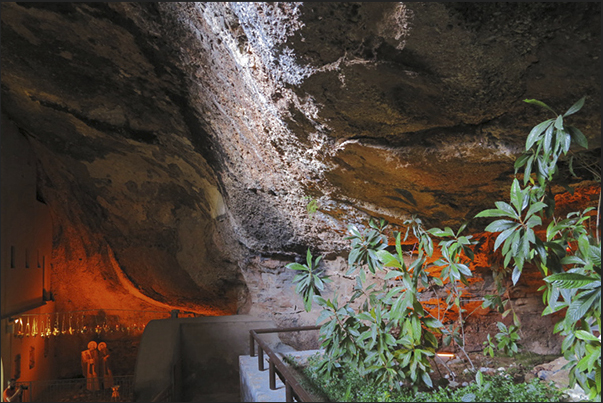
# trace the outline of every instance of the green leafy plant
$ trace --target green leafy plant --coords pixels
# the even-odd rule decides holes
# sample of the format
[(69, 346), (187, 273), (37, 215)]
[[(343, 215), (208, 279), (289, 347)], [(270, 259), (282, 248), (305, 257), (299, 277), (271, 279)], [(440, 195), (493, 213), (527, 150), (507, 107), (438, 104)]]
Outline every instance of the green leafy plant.
[[(311, 256), (308, 251), (308, 264), (289, 267), (304, 272), (296, 278), (299, 283), (297, 290), (304, 298), (306, 309), (310, 309), (312, 296), (322, 310), (316, 323), (322, 323), (320, 339), (326, 354), (317, 369), (320, 374), (335, 377), (352, 368), (369, 381), (379, 385), (387, 384), (390, 391), (397, 389), (402, 382), (409, 381), (415, 391), (420, 384), (431, 386), (429, 357), (433, 356), (438, 345), (435, 334), (444, 332), (444, 344), (453, 341), (464, 351), (464, 311), (461, 305), (462, 289), (458, 283), (467, 284), (471, 273), (468, 264), (473, 258), (471, 237), (460, 235), (465, 226), (455, 233), (451, 228), (424, 230), (419, 219), (414, 217), (403, 224), (408, 225), (404, 241), (411, 231), (416, 238), (417, 256), (407, 268), (401, 245), (401, 233), (395, 234), (396, 253), (389, 253), (384, 220), (377, 223), (371, 220), (368, 229), (362, 231), (352, 224), (349, 228), (351, 245), (348, 276), (359, 270), (352, 296), (340, 305), (337, 294), (330, 300), (320, 296), (321, 287), (320, 276), (314, 277)], [(600, 241), (589, 235), (584, 225), (588, 211), (570, 214), (565, 221), (554, 218), (554, 197), (549, 186), (558, 173), (557, 163), (562, 156), (568, 153), (572, 141), (583, 147), (587, 146), (586, 138), (578, 129), (565, 125), (564, 119), (578, 111), (585, 102), (582, 98), (564, 114), (537, 125), (530, 133), (526, 141), (526, 151), (515, 163), (516, 175), (523, 166), (524, 172), (512, 181), (509, 202), (496, 201), (496, 209), (483, 210), (475, 217), (493, 217), (500, 218), (488, 225), (486, 231), (498, 233), (493, 249), (501, 248), (504, 259), (502, 270), (495, 273), (498, 294), (485, 297), (483, 306), (497, 309), (504, 317), (513, 313), (513, 325), (507, 326), (500, 322), (495, 345), (489, 334), (485, 351), (493, 356), (495, 347), (510, 355), (519, 352), (520, 322), (512, 306), (509, 289), (503, 290), (503, 275), (511, 264), (511, 284), (516, 285), (526, 263), (534, 263), (546, 277), (543, 298), (549, 305), (544, 315), (567, 307), (567, 316), (554, 330), (567, 336), (561, 349), (570, 362), (571, 382), (578, 382), (594, 397), (600, 398), (600, 339), (593, 336), (593, 331), (600, 331), (600, 274), (601, 270)], [(458, 321), (447, 328), (441, 323), (439, 308), (437, 319), (424, 309), (418, 299), (419, 288), (442, 287), (448, 282), (447, 310), (456, 307), (459, 313)], [(435, 264), (443, 267), (441, 278), (430, 277), (426, 269), (433, 252), (433, 244), (430, 235), (443, 238), (438, 245), (443, 256)], [(386, 271), (384, 285), (367, 284), (365, 269), (374, 274), (378, 271)], [(546, 220), (551, 220), (545, 241), (536, 234)], [(462, 401), (472, 401), (479, 396), (470, 391), (462, 396)], [(572, 254), (567, 253), (570, 243), (578, 243), (578, 249)], [(552, 109), (540, 101), (525, 100), (529, 103)], [(345, 396), (349, 397), (352, 390), (348, 388)]]
[(536, 378), (527, 383), (514, 384), (510, 377), (501, 374), (492, 376), (482, 374), (479, 370), (475, 378), (480, 377), (480, 382), (472, 383), (465, 387), (460, 387), (456, 389), (448, 388), (435, 388), (430, 391), (413, 391), (406, 389), (391, 392), (386, 384), (370, 382), (355, 367), (345, 367), (343, 371), (330, 375), (321, 372), (317, 370), (324, 359), (318, 356), (309, 357), (308, 365), (303, 368), (303, 372), (309, 383), (310, 388), (322, 392), (329, 401), (338, 402), (459, 402), (467, 401), (482, 402), (502, 401), (507, 402), (558, 402), (563, 400), (563, 394), (551, 384), (545, 383)]
[(581, 224), (588, 209), (581, 213), (570, 213), (567, 219), (548, 226), (547, 238), (554, 239), (557, 231), (563, 232), (560, 239), (571, 244), (578, 244), (573, 254), (564, 256), (559, 263), (572, 267), (565, 272), (551, 274), (545, 278), (545, 299), (549, 303), (543, 314), (550, 314), (566, 308), (565, 318), (555, 326), (555, 331), (565, 336), (562, 346), (562, 351), (569, 362), (570, 380), (573, 385), (576, 381), (585, 391), (589, 391), (589, 399), (601, 398), (601, 337), (595, 337), (593, 333), (601, 330), (601, 254), (600, 243), (596, 243)]
[(490, 334), (487, 334), (487, 339), (483, 342), (484, 348), (483, 353), (485, 356), (489, 355), (494, 358), (494, 353), (497, 349), (498, 348), (496, 344), (493, 339), (492, 339)]
[(304, 196), (306, 197), (304, 198), (309, 200), (306, 206), (306, 209), (310, 218), (312, 218), (318, 209), (319, 205), (317, 200), (309, 196)]
[[(368, 229), (362, 231), (352, 224), (349, 228), (351, 245), (348, 275), (358, 272), (353, 294), (341, 304), (336, 294), (331, 300), (317, 295), (314, 299), (322, 309), (316, 323), (321, 323), (320, 338), (326, 357), (318, 368), (321, 372), (334, 375), (344, 367), (354, 367), (365, 377), (377, 383), (387, 384), (390, 390), (399, 388), (402, 382), (408, 381), (415, 387), (422, 384), (432, 387), (429, 357), (434, 357), (438, 342), (433, 333), (442, 326), (441, 322), (429, 316), (418, 300), (418, 287), (426, 282), (427, 277), (423, 271), (424, 255), (423, 247), (419, 246), (419, 257), (410, 268), (406, 266), (401, 245), (401, 234), (396, 234), (396, 255), (387, 251), (387, 237), (383, 233), (386, 227), (385, 221), (376, 222), (371, 220)], [(366, 272), (387, 271), (382, 288), (366, 282)], [(353, 309), (352, 304), (360, 305), (358, 309)], [(390, 289), (386, 280), (392, 281)]]
[(294, 277), (293, 282), (296, 286), (296, 292), (303, 297), (305, 310), (309, 312), (311, 309), (312, 302), (315, 295), (319, 295), (324, 289), (324, 284), (332, 282), (332, 280), (318, 267), (322, 257), (320, 256), (313, 260), (310, 250), (308, 248), (306, 258), (306, 264), (292, 263), (285, 265), (289, 269), (301, 272)]
[(438, 246), (443, 257), (434, 262), (434, 265), (443, 267), (440, 278), (433, 278), (437, 285), (443, 286), (445, 281), (449, 282), (450, 286), (448, 294), (446, 298), (447, 309), (451, 309), (454, 305), (458, 311), (458, 319), (455, 326), (453, 326), (445, 333), (449, 333), (443, 339), (443, 344), (448, 345), (453, 339), (463, 352), (473, 368), (473, 363), (465, 349), (464, 316), (465, 311), (461, 305), (461, 298), (464, 290), (459, 286), (459, 282), (469, 286), (467, 278), (473, 276), (467, 264), (475, 258), (471, 247), (476, 242), (471, 240), (472, 236), (462, 236), (460, 235), (467, 225), (465, 222), (459, 229), (456, 234), (451, 228), (447, 227), (443, 230), (435, 228), (426, 231), (433, 235), (445, 239), (439, 242)]
[[(555, 326), (555, 331), (565, 336), (561, 349), (569, 363), (571, 387), (578, 382), (593, 400), (601, 398), (601, 340), (592, 334), (601, 330), (600, 308), (601, 288), (601, 248), (598, 230), (598, 214), (596, 238), (590, 235), (584, 223), (589, 219), (588, 212), (593, 209), (568, 214), (567, 219), (559, 220), (554, 215), (555, 200), (550, 188), (558, 172), (558, 161), (568, 153), (572, 142), (587, 149), (588, 145), (585, 135), (578, 129), (565, 123), (565, 119), (582, 109), (585, 99), (581, 98), (561, 116), (543, 102), (535, 100), (525, 100), (531, 104), (537, 105), (555, 113), (555, 118), (549, 119), (535, 126), (527, 137), (525, 151), (515, 162), (515, 174), (523, 167), (523, 189), (518, 178), (513, 180), (510, 195), (510, 204), (502, 201), (495, 202), (497, 208), (483, 211), (475, 217), (501, 217), (487, 226), (486, 231), (498, 233), (494, 247), (496, 251), (501, 245), (505, 268), (513, 261), (512, 283), (516, 285), (526, 262), (533, 262), (545, 277), (545, 284), (541, 289), (547, 307), (543, 313), (548, 314), (566, 309), (565, 318)], [(536, 236), (536, 229), (542, 227), (544, 219), (550, 220), (546, 232), (546, 240)], [(493, 306), (499, 302), (495, 295), (483, 304)], [(502, 336), (510, 341), (510, 335)]]
[(498, 342), (497, 348), (502, 351), (509, 356), (513, 356), (514, 354), (518, 353), (518, 348), (519, 346), (518, 341), (520, 338), (519, 334), (517, 333), (518, 327), (514, 325), (507, 326), (501, 322), (497, 322), (497, 326), (499, 330), (495, 337)]

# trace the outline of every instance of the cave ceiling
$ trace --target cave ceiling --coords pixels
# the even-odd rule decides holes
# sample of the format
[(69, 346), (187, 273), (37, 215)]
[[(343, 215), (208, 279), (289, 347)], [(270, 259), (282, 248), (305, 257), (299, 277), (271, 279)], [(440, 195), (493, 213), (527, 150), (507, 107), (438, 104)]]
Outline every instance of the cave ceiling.
[[(324, 252), (342, 252), (346, 226), (380, 216), (397, 225), (416, 213), (428, 226), (457, 226), (506, 196), (513, 176), (513, 164), (532, 126), (547, 118), (546, 112), (521, 101), (526, 98), (537, 98), (562, 111), (586, 95), (585, 108), (571, 120), (588, 137), (590, 153), (600, 156), (601, 18), (600, 3), (67, 3), (1, 3), (1, 70), (2, 110), (29, 139), (39, 160), (39, 195), (54, 211), (55, 247), (65, 251), (56, 264), (66, 266), (74, 257), (67, 246), (78, 236), (88, 257), (109, 245), (111, 257), (142, 293), (157, 300), (199, 301), (199, 292), (216, 311), (232, 309), (215, 301), (235, 298), (228, 293), (242, 283), (237, 268), (248, 254), (278, 255), (303, 252), (308, 245)], [(483, 231), (484, 222), (472, 220), (469, 228)], [(307, 205), (316, 199), (317, 213), (308, 214)], [(587, 178), (571, 179), (573, 187)]]

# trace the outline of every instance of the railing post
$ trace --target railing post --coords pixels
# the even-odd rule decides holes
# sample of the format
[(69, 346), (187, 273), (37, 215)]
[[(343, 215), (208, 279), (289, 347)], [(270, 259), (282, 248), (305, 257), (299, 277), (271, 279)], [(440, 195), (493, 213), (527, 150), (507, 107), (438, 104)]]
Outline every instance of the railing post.
[(285, 387), (286, 397), (285, 401), (290, 402), (309, 402), (316, 399), (306, 391), (305, 391), (294, 375), (291, 370), (272, 349), (259, 335), (261, 334), (310, 330), (319, 330), (321, 327), (313, 326), (293, 328), (286, 328), (254, 329), (250, 330), (250, 355), (253, 356), (255, 345), (257, 342), (258, 366), (259, 371), (265, 371), (264, 353), (268, 354), (269, 372), (269, 382), (270, 390), (276, 390), (276, 375), (283, 381)]
[(258, 368), (260, 371), (264, 371), (265, 369), (264, 364), (263, 349), (259, 344), (258, 346)]
[(270, 390), (276, 390), (276, 380), (275, 365), (274, 363), (270, 358), (269, 363), (269, 384)]
[(250, 330), (250, 334), (249, 338), (250, 342), (250, 355), (251, 357), (255, 356), (255, 346), (254, 339), (253, 330)]
[(285, 378), (285, 383), (286, 397), (285, 401), (288, 402), (293, 402), (292, 388), (288, 381)]

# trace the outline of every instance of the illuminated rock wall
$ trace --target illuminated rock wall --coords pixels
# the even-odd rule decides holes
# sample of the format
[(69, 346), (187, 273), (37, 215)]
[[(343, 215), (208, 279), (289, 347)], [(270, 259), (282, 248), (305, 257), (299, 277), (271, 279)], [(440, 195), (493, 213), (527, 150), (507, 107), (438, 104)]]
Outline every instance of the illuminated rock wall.
[[(30, 139), (39, 162), (38, 187), (54, 216), (53, 287), (60, 309), (91, 308), (166, 309), (179, 308), (210, 315), (255, 312), (305, 322), (289, 288), (290, 275), (282, 267), (310, 247), (328, 256), (334, 271), (342, 269), (335, 257), (346, 253), (345, 230), (349, 223), (366, 223), (369, 216), (382, 217), (397, 225), (415, 213), (429, 226), (454, 227), (507, 196), (513, 173), (513, 162), (532, 126), (546, 118), (543, 112), (521, 101), (525, 98), (541, 99), (561, 111), (586, 94), (586, 106), (571, 119), (589, 138), (589, 151), (574, 149), (590, 161), (600, 156), (600, 3), (168, 3), (2, 3), (2, 109)], [(584, 169), (574, 178), (561, 166), (568, 186), (576, 188), (596, 187), (582, 200), (571, 201), (583, 207), (596, 203), (598, 185)], [(487, 220), (472, 220), (468, 229), (474, 233), (482, 232)]]

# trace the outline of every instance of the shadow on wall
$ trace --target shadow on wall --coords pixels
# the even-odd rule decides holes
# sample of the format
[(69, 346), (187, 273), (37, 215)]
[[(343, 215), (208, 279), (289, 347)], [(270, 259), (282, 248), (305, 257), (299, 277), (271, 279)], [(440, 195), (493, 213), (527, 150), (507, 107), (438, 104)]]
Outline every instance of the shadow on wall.
[[(275, 328), (273, 322), (246, 315), (155, 320), (148, 324), (142, 337), (138, 354), (134, 379), (134, 401), (153, 401), (158, 395), (171, 393), (171, 401), (206, 401), (203, 396), (214, 395), (227, 395), (239, 401), (239, 356), (249, 354), (249, 329)], [(273, 346), (280, 344), (277, 334), (265, 335), (265, 340)]]

